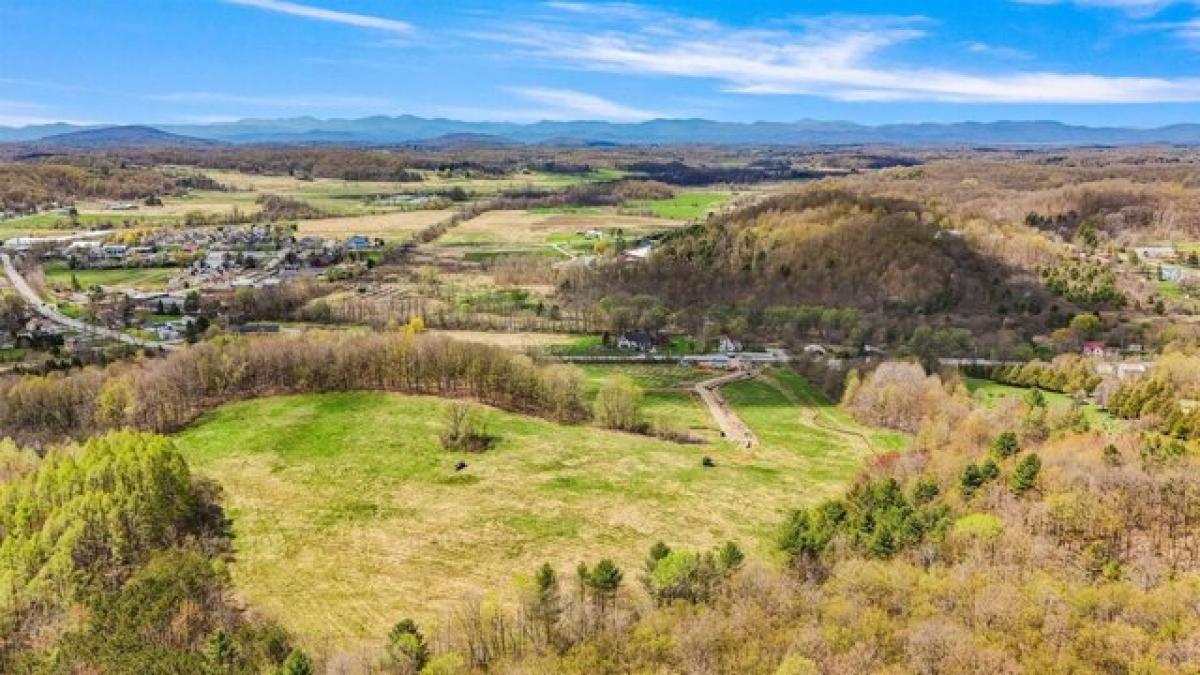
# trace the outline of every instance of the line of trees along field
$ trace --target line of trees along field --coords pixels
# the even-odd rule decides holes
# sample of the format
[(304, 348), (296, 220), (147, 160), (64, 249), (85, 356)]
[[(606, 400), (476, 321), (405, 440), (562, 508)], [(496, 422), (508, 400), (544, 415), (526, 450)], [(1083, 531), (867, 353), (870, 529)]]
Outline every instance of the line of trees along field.
[(296, 337), (220, 338), (156, 359), (133, 364), (114, 364), (104, 369), (90, 368), (73, 373), (8, 379), (0, 383), (0, 432), (31, 443), (82, 437), (108, 429), (128, 427), (157, 432), (176, 431), (208, 409), (232, 400), (268, 395), (358, 390), (377, 390), (471, 398), (511, 411), (540, 415), (563, 422), (579, 421), (588, 415), (581, 396), (581, 380), (576, 371), (564, 366), (538, 367), (527, 357), (493, 346), (458, 342), (437, 336), (394, 333), (357, 335), (311, 333)]

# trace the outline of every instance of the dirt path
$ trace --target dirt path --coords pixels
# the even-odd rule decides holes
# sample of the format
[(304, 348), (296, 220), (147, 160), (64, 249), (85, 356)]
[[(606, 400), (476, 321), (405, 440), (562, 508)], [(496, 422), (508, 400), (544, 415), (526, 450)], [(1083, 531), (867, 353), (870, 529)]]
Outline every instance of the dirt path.
[(705, 403), (725, 438), (744, 448), (750, 448), (758, 444), (758, 439), (750, 429), (737, 415), (718, 390), (722, 385), (755, 377), (755, 371), (741, 370), (698, 382), (693, 388)]
[(793, 404), (800, 408), (801, 423), (807, 424), (840, 436), (852, 446), (867, 454), (872, 454), (876, 452), (868, 436), (858, 431), (845, 428), (826, 418), (822, 411), (811, 401), (803, 399), (767, 375), (763, 375), (763, 379), (779, 392)]
[(556, 251), (562, 254), (572, 261), (577, 259), (578, 255), (564, 247), (562, 244), (556, 243), (551, 244), (546, 245)]

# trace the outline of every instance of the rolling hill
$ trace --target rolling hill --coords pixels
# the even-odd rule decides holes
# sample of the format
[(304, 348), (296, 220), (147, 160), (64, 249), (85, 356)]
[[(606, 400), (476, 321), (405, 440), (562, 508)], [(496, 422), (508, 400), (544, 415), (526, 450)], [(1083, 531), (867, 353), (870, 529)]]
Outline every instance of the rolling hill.
[(133, 125), (129, 126), (115, 126), (81, 130), (52, 135), (36, 140), (36, 145), (77, 149), (91, 149), (119, 147), (172, 146), (196, 146), (215, 145), (215, 141), (166, 132), (152, 127)]
[(773, 305), (816, 305), (909, 313), (990, 312), (1007, 304), (1006, 311), (1043, 296), (1040, 290), (1018, 281), (1022, 274), (978, 252), (953, 230), (942, 229), (927, 218), (918, 204), (903, 200), (820, 189), (768, 198), (756, 205), (665, 235), (647, 265), (605, 265), (568, 283), (568, 292), (585, 305), (608, 295), (652, 295), (674, 308), (719, 304), (763, 308)]

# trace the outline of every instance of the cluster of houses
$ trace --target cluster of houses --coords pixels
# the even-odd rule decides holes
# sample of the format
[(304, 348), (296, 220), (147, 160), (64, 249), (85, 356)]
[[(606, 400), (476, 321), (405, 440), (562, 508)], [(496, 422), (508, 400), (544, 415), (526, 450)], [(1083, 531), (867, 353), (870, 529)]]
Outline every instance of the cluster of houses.
[(169, 287), (212, 288), (264, 287), (280, 283), (281, 279), (338, 264), (355, 255), (381, 249), (384, 243), (382, 239), (356, 235), (340, 240), (309, 236), (296, 237), (290, 229), (267, 225), (238, 227), (172, 229), (162, 228), (141, 234), (133, 245), (105, 240), (113, 233), (106, 231), (52, 238), (12, 238), (3, 243), (6, 249), (21, 252), (39, 251), (44, 259), (70, 260), (73, 268), (94, 269), (149, 267), (180, 267), (180, 273), (170, 281)]
[[(717, 351), (710, 353), (684, 355), (678, 359), (679, 365), (716, 369), (743, 369), (763, 364), (788, 362), (791, 358), (780, 349), (768, 349), (760, 351), (746, 351), (742, 342), (727, 335), (720, 335), (717, 341)], [(638, 330), (624, 332), (618, 336), (615, 342), (616, 348), (621, 351), (653, 358), (659, 350), (667, 345), (669, 340), (668, 336), (661, 332), (654, 333)]]
[[(656, 353), (660, 347), (665, 347), (670, 342), (667, 334), (661, 331), (654, 333), (642, 330), (621, 332), (615, 343), (618, 350), (623, 351), (645, 353)], [(724, 354), (743, 352), (743, 346), (741, 342), (726, 335), (721, 335), (718, 339), (718, 352)]]

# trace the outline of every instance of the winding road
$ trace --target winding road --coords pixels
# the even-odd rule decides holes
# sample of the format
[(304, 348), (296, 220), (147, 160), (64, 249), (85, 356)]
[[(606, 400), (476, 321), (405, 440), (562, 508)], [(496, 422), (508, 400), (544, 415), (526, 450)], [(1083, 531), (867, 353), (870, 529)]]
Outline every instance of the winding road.
[(722, 385), (755, 377), (756, 373), (751, 370), (740, 370), (699, 382), (693, 388), (705, 403), (725, 438), (744, 448), (750, 448), (758, 444), (758, 439), (748, 426), (736, 414), (718, 390)]
[(869, 437), (865, 434), (855, 430), (846, 428), (827, 418), (827, 416), (814, 401), (801, 398), (788, 388), (764, 375), (765, 380), (801, 411), (800, 416), (802, 423), (831, 433), (842, 437), (845, 441), (865, 454), (875, 454), (876, 451)]
[(179, 348), (178, 344), (143, 339), (122, 332), (91, 324), (66, 316), (51, 304), (44, 302), (15, 267), (9, 253), (0, 253), (0, 259), (7, 277), (14, 288), (39, 315), (52, 322), (73, 330), (105, 337), (135, 346), (147, 348), (172, 350)]

